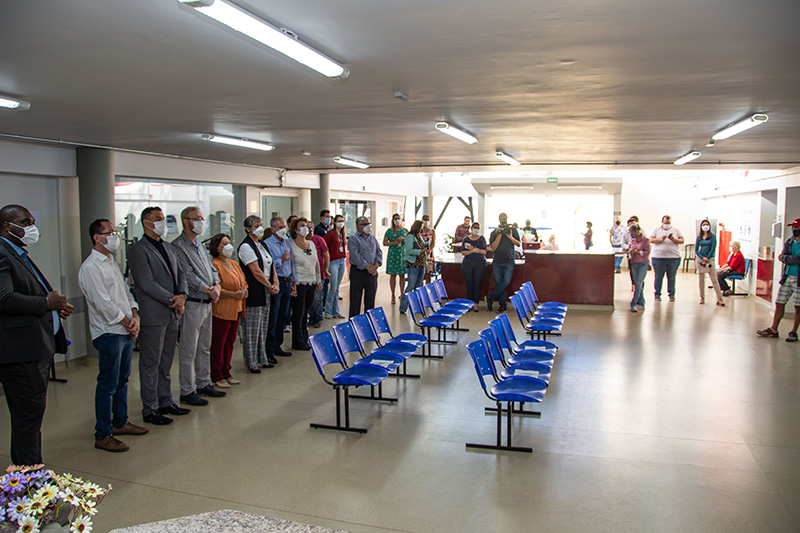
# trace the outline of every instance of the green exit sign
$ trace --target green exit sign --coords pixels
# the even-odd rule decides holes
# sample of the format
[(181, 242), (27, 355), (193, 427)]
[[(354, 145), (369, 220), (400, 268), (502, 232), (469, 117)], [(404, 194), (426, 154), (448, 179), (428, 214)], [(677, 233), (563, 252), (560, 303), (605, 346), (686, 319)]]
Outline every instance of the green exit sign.
[(558, 183), (558, 178), (556, 177), (548, 177), (547, 179), (547, 183)]

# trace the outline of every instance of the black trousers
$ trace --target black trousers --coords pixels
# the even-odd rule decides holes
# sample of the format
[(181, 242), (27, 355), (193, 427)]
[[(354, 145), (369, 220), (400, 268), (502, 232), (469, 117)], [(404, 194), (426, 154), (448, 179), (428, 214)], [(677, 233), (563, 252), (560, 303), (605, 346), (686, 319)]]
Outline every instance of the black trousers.
[(727, 278), (735, 274), (740, 276), (742, 273), (737, 271), (731, 270), (726, 271), (722, 272), (717, 276), (720, 286), (721, 290), (726, 291), (731, 290), (731, 288), (727, 282)]
[(483, 278), (487, 269), (487, 265), (486, 261), (471, 261), (467, 262), (462, 262), (461, 267), (465, 280), (467, 295), (467, 299), (471, 300), (477, 304), (480, 300), (480, 295)]
[(361, 314), (361, 309), (362, 297), (364, 302), (364, 312), (374, 307), (377, 288), (377, 275), (372, 275), (365, 270), (361, 270), (351, 265), (350, 272), (350, 298), (349, 319)]
[(313, 304), (316, 290), (316, 285), (297, 284), (296, 287), (297, 296), (291, 298), (292, 320), (292, 349), (301, 349), (309, 344), (308, 340), (309, 336), (308, 331), (308, 316)]
[(29, 362), (0, 364), (0, 378), (10, 413), (11, 425), (11, 458), (14, 465), (34, 465), (43, 463), (41, 448), (41, 428), (46, 406), (46, 397), (51, 359)]

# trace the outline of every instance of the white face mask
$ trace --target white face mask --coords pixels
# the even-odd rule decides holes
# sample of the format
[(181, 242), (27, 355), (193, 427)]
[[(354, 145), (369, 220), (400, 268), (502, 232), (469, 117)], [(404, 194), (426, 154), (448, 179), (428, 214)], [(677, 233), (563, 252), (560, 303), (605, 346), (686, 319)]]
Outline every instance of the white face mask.
[(21, 237), (18, 237), (23, 244), (27, 245), (31, 245), (37, 243), (39, 239), (40, 235), (38, 227), (34, 225), (26, 226), (24, 227), (10, 222), (8, 223), (12, 225), (23, 230), (25, 234)]
[(668, 230), (671, 229), (671, 225), (667, 223), (663, 223), (662, 226), (662, 227), (664, 230)]
[(372, 230), (371, 224), (366, 224), (362, 229), (363, 232), (368, 235), (371, 234), (371, 228)]
[(711, 226), (705, 225), (704, 225), (700, 228), (704, 231), (709, 231), (710, 227)]
[(298, 233), (302, 236), (305, 237), (308, 235), (308, 231), (309, 231), (307, 226), (303, 226), (298, 229)]
[(480, 230), (477, 228), (473, 228), (471, 231), (472, 235), (477, 236), (479, 235)]
[(423, 220), (423, 227), (427, 227), (426, 228), (430, 227), (430, 221), (428, 220)]
[(336, 222), (336, 226), (338, 229), (342, 229), (344, 227), (345, 223), (342, 221), (338, 221), (340, 222)]
[(282, 239), (286, 236), (287, 230), (285, 227), (276, 231), (277, 236)]
[(162, 221), (150, 222), (153, 226), (153, 232), (160, 237), (162, 237), (167, 234), (167, 226), (165, 220), (160, 220)]
[(401, 219), (394, 219), (394, 221), (393, 221), (395, 226), (400, 227), (402, 223)]
[(114, 252), (119, 248), (120, 244), (120, 239), (118, 235), (107, 235), (106, 238), (106, 243), (103, 243), (103, 246), (110, 252)]
[(234, 248), (230, 243), (223, 246), (223, 247), (221, 252), (223, 256), (228, 257), (228, 258), (232, 256), (234, 249)]
[(256, 238), (260, 238), (263, 236), (264, 232), (264, 228), (261, 226), (258, 227), (252, 231), (252, 234), (256, 236)]
[(202, 235), (204, 231), (205, 227), (205, 221), (203, 220), (195, 220), (193, 223), (192, 231), (197, 235)]

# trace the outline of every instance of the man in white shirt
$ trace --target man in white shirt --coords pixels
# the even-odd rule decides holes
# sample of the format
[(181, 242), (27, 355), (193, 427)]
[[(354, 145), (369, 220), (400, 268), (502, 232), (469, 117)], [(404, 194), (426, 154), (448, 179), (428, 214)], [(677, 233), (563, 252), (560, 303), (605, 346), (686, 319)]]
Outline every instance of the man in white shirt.
[(670, 302), (675, 302), (676, 274), (681, 262), (680, 245), (684, 243), (684, 236), (679, 229), (671, 225), (671, 219), (670, 215), (663, 215), (662, 220), (662, 225), (652, 231), (649, 239), (652, 246), (651, 257), (655, 278), (654, 282), (655, 300), (660, 302), (664, 274), (666, 273), (668, 282), (668, 294)]
[(625, 236), (630, 234), (621, 225), (621, 221), (619, 217), (616, 217), (614, 225), (610, 228), (609, 233), (610, 242), (614, 253), (615, 253), (615, 273), (620, 273), (623, 256), (622, 251), (626, 241)]
[(138, 306), (122, 276), (112, 254), (120, 246), (120, 238), (111, 222), (105, 219), (97, 219), (90, 225), (89, 232), (94, 248), (79, 269), (79, 284), (87, 303), (92, 344), (99, 351), (99, 372), (95, 394), (96, 425), (95, 430), (95, 448), (113, 452), (123, 452), (129, 449), (128, 445), (116, 439), (115, 435), (141, 435), (147, 433), (149, 429), (130, 423), (127, 414), (127, 384), (130, 373), (134, 339), (138, 336), (140, 322), (137, 310)]

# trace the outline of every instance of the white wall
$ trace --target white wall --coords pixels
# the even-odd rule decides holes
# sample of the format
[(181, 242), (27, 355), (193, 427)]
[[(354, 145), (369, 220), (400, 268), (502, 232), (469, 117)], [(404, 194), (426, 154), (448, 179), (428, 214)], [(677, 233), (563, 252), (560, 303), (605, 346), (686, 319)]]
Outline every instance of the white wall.
[(672, 218), (672, 224), (684, 234), (686, 244), (693, 244), (695, 240), (694, 231), (695, 219), (706, 217), (704, 201), (698, 195), (695, 179), (650, 177), (644, 175), (640, 177), (624, 177), (621, 194), (621, 218), (624, 222), (632, 215), (638, 215), (643, 232), (647, 235), (660, 224), (662, 216), (669, 214)]

